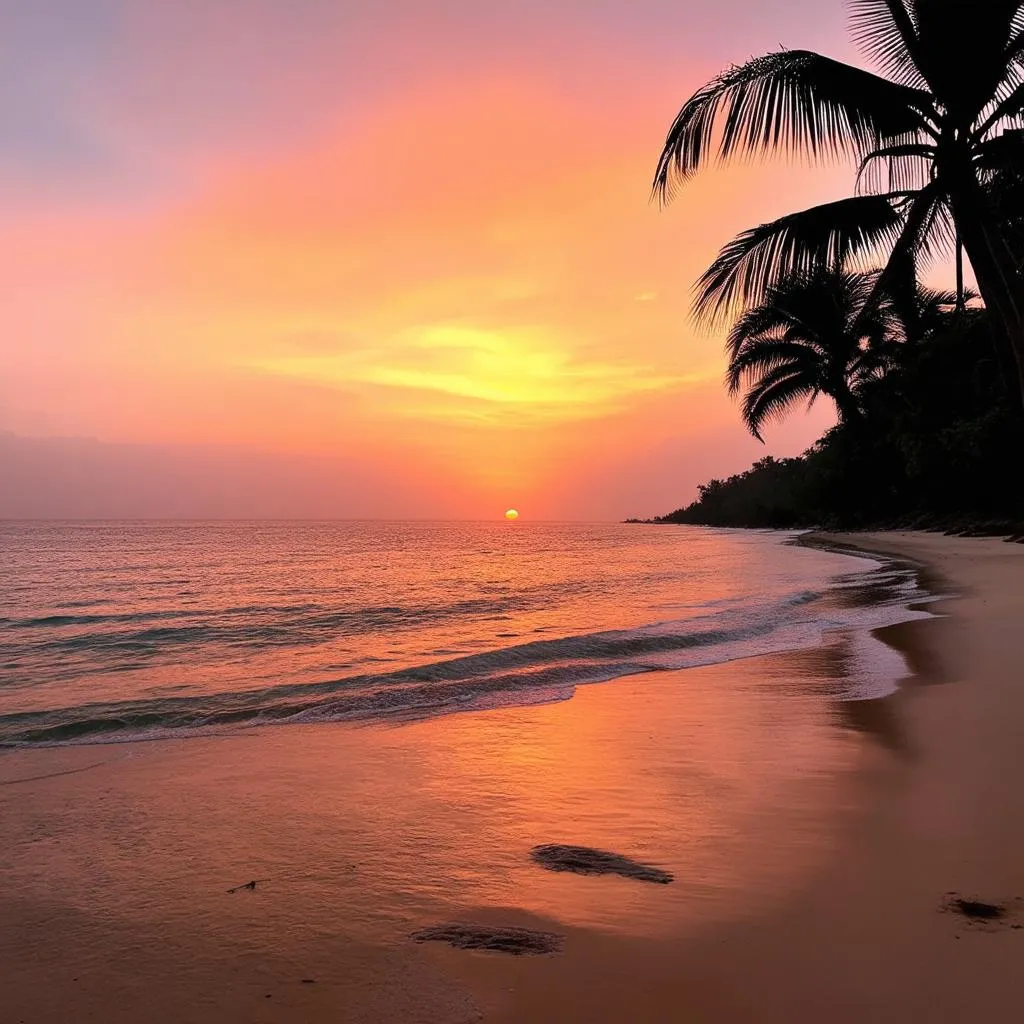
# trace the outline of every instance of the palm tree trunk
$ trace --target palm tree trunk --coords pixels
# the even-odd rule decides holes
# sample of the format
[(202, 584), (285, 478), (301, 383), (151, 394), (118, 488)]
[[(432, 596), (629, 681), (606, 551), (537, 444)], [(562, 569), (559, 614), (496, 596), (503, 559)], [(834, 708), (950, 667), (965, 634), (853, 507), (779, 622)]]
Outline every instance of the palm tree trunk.
[(956, 312), (963, 313), (966, 307), (964, 276), (964, 251), (963, 242), (959, 232), (957, 230), (955, 241), (956, 296)]
[(971, 173), (971, 179), (949, 192), (957, 228), (975, 275), (982, 298), (1014, 355), (1022, 404), (1024, 404), (1024, 287), (1017, 263), (978, 183)]
[(994, 256), (989, 241), (982, 229), (980, 242), (973, 247), (965, 243), (965, 248), (973, 266), (980, 293), (993, 318), (997, 344), (1011, 356), (1014, 364), (1022, 407), (1024, 404), (1024, 308), (1021, 301), (1020, 288), (1008, 277), (998, 257)]

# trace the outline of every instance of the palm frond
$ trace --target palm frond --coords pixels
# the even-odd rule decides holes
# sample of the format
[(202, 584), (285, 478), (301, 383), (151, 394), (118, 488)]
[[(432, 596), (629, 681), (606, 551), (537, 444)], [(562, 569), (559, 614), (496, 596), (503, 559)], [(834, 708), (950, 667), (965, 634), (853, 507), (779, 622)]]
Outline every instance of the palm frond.
[(856, 366), (852, 368), (849, 383), (850, 394), (857, 400), (862, 396), (867, 385), (884, 377), (900, 365), (905, 357), (907, 349), (903, 343), (889, 341), (866, 353)]
[(913, 242), (916, 266), (919, 270), (952, 256), (955, 248), (957, 236), (952, 214), (945, 198), (937, 187), (931, 187), (921, 190), (908, 212), (907, 219), (910, 231), (917, 215), (916, 207), (920, 205), (920, 228)]
[(934, 145), (917, 142), (907, 141), (873, 151), (863, 158), (858, 171), (855, 191), (859, 194), (871, 194), (894, 191), (913, 191), (925, 187), (930, 180), (932, 163), (937, 152)]
[(1024, 113), (1024, 84), (1017, 84), (1006, 96), (1001, 98), (987, 108), (983, 115), (981, 123), (974, 132), (974, 138), (979, 141), (1002, 121), (1020, 121)]
[(750, 432), (759, 440), (763, 441), (762, 430), (767, 423), (780, 418), (794, 405), (806, 398), (811, 405), (820, 392), (804, 375), (796, 371), (783, 367), (768, 374), (746, 393), (741, 404), (741, 415)]
[(1007, 62), (1002, 69), (1002, 76), (993, 89), (992, 94), (984, 105), (979, 118), (983, 119), (988, 118), (994, 110), (1011, 99), (1016, 90), (1024, 83), (1024, 69), (1013, 62)]
[[(957, 292), (952, 289), (934, 289), (923, 287), (919, 288), (919, 301), (924, 309), (934, 308), (938, 309), (955, 306), (958, 300)], [(972, 299), (976, 297), (975, 293), (969, 290), (965, 293), (967, 298)]]
[(716, 155), (720, 158), (776, 152), (809, 154), (814, 158), (850, 153), (860, 156), (890, 140), (923, 134), (929, 127), (922, 112), (933, 109), (928, 92), (892, 82), (871, 73), (809, 51), (785, 49), (728, 69), (699, 90), (681, 109), (669, 130), (654, 178), (654, 192), (663, 200), (669, 198), (675, 185), (685, 181)]
[[(736, 359), (751, 348), (777, 341), (799, 345), (806, 356), (824, 360), (835, 357), (837, 344), (845, 335), (849, 324), (860, 307), (866, 287), (864, 276), (826, 268), (805, 274), (793, 274), (768, 288), (762, 304), (748, 309), (737, 319), (727, 337), (726, 350), (731, 359)], [(789, 349), (790, 356), (796, 357), (796, 349)]]
[(792, 325), (790, 317), (770, 301), (746, 310), (736, 319), (726, 338), (725, 348), (730, 361), (736, 360), (742, 349), (750, 344), (752, 339), (784, 340), (786, 333)]
[(889, 194), (852, 197), (808, 209), (746, 231), (725, 246), (697, 283), (695, 309), (696, 316), (706, 322), (715, 322), (739, 303), (750, 305), (759, 303), (771, 285), (792, 275), (845, 264), (867, 256), (899, 238), (904, 218), (899, 205), (902, 196)]
[(1024, 172), (1024, 130), (1016, 129), (1003, 132), (977, 144), (975, 162), (983, 172), (998, 173), (1008, 171)]
[(886, 73), (901, 83), (924, 89), (930, 88), (927, 79), (915, 62), (919, 57), (920, 46), (912, 11), (903, 0), (849, 0), (851, 33), (862, 52), (878, 63)]
[(800, 373), (812, 382), (817, 383), (820, 377), (820, 368), (824, 362), (823, 354), (802, 343), (761, 335), (753, 335), (748, 337), (728, 364), (726, 375), (726, 385), (730, 395), (735, 395), (747, 384), (754, 386), (763, 378), (785, 369), (791, 373)]
[(1014, 34), (1009, 41), (1004, 56), (1007, 64), (1019, 66), (1024, 58), (1024, 5), (1020, 6), (1014, 24)]
[[(931, 333), (947, 324), (957, 311), (959, 297), (955, 290), (935, 289), (919, 287), (917, 298), (917, 338), (912, 340), (922, 340)], [(965, 302), (971, 302), (978, 297), (976, 292), (970, 289), (965, 289), (963, 298)]]

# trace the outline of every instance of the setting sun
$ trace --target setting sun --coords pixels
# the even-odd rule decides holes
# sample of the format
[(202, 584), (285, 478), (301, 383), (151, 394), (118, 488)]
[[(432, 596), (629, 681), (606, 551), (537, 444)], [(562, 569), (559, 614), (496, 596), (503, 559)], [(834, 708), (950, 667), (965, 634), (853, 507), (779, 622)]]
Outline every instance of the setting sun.
[(519, 514), (516, 509), (508, 509), (505, 513), (505, 518), (510, 521), (518, 520)]

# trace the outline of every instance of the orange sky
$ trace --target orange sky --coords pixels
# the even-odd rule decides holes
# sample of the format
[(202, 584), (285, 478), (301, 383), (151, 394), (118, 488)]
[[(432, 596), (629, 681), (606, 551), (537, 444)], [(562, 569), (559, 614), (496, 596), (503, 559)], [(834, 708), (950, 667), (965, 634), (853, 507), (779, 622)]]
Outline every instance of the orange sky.
[[(767, 449), (746, 437), (722, 388), (721, 338), (697, 335), (688, 317), (689, 286), (720, 245), (738, 230), (794, 207), (843, 193), (848, 174), (778, 166), (709, 171), (664, 212), (649, 203), (649, 181), (664, 132), (679, 103), (722, 64), (785, 43), (849, 55), (839, 4), (725, 0), (715, 5), (657, 0), (503, 4), (395, 1), (389, 5), (261, 0), (183, 4), (162, 0), (64, 0), (7, 19), (3, 49), (20, 87), (0, 108), (0, 131), (10, 140), (0, 161), (0, 428), (8, 448), (33, 438), (92, 438), (100, 452), (128, 444), (173, 452), (182, 465), (243, 449), (272, 475), (283, 465), (370, 467), (380, 490), (355, 496), (349, 468), (293, 506), (203, 501), (208, 481), (193, 480), (193, 504), (165, 509), (156, 493), (123, 506), (153, 514), (300, 514), (489, 517), (514, 504), (526, 518), (600, 519), (667, 511), (692, 498), (697, 481), (741, 469), (765, 452), (795, 454), (830, 422), (827, 406), (769, 432)], [(121, 513), (116, 499), (77, 505), (52, 486), (38, 502), (22, 492), (25, 514)], [(133, 482), (106, 476), (106, 495), (128, 494)], [(19, 483), (30, 492), (47, 474), (41, 465)]]

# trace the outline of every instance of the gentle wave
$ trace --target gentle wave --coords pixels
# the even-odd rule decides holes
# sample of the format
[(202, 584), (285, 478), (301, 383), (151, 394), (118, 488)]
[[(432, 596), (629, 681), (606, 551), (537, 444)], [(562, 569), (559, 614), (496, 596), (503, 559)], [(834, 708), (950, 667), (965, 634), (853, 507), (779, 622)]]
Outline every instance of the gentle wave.
[(244, 647), (255, 650), (315, 644), (388, 631), (414, 629), (456, 620), (471, 621), (478, 618), (494, 622), (506, 617), (504, 613), (525, 611), (542, 601), (541, 595), (525, 593), (485, 599), (465, 600), (427, 606), (372, 606), (355, 609), (327, 609), (315, 604), (276, 606), (242, 606), (213, 610), (197, 608), (101, 614), (53, 615), (22, 619), (0, 619), (0, 632), (8, 634), (3, 641), (4, 652), (14, 661), (21, 657), (56, 656), (86, 651), (96, 657), (163, 656), (172, 648), (221, 648)]
[[(208, 695), (175, 696), (90, 704), (56, 710), (27, 711), (0, 716), (0, 746), (51, 745), (154, 739), (272, 724), (418, 717), (570, 698), (576, 686), (654, 670), (686, 668), (821, 644), (828, 634), (844, 631), (866, 635), (869, 630), (926, 614), (909, 608), (910, 603), (927, 599), (909, 571), (885, 567), (839, 580), (830, 592), (798, 591), (776, 601), (728, 607), (697, 618), (659, 622), (641, 627), (538, 640), (390, 672)], [(874, 656), (868, 644), (851, 647), (864, 663), (850, 672), (851, 689), (847, 697), (874, 696), (900, 674), (888, 663), (885, 683), (868, 662)], [(122, 648), (137, 642), (111, 637)]]

